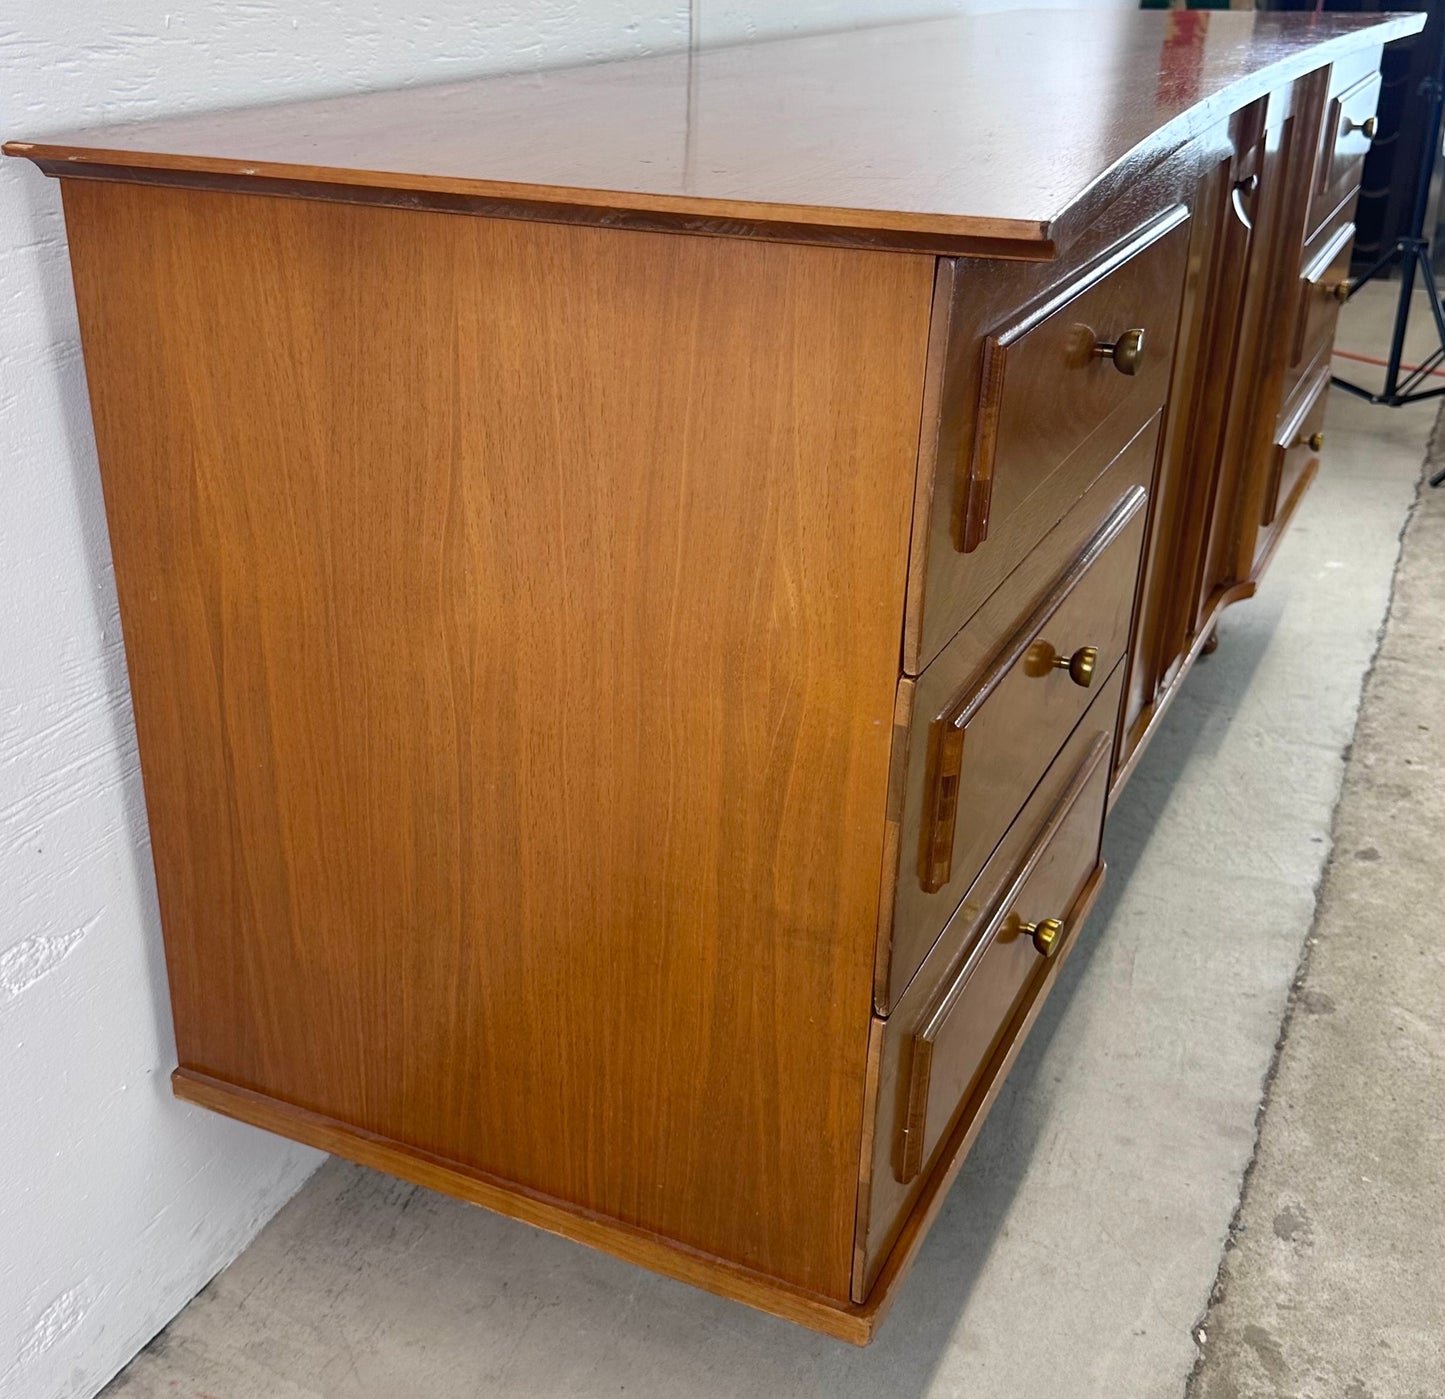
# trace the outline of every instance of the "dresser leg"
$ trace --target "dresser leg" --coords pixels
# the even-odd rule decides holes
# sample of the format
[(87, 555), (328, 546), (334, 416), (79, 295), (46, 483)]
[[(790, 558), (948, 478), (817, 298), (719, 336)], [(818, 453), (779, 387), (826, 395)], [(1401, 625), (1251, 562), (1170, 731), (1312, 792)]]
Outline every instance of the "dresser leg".
[(1215, 625), (1201, 648), (1201, 655), (1209, 655), (1218, 649), (1219, 642), (1219, 637), (1217, 625)]

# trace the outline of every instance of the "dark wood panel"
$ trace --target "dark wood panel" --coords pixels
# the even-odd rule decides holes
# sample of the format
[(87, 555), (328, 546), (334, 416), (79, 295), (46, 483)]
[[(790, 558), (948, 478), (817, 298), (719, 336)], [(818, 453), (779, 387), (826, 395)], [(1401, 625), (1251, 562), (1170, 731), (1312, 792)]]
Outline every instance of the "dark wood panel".
[(847, 1298), (896, 665), (933, 265), (924, 258), (488, 220), (233, 195), (81, 183), (66, 188), (68, 226), (131, 674), (182, 1066), (827, 1296)]

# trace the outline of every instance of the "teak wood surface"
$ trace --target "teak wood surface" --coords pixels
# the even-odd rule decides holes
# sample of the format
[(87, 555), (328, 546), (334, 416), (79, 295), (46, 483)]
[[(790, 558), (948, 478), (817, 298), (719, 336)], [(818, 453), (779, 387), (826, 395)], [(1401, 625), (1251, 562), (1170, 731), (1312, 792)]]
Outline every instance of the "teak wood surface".
[(1100, 209), (1169, 153), (1271, 89), (1369, 42), (1377, 45), (1420, 28), (1421, 17), (1224, 12), (1112, 13), (1083, 10), (1026, 12), (917, 22), (612, 62), (87, 130), (7, 145), (62, 175), (307, 184), (335, 197), (416, 196), (487, 201), (482, 211), (607, 222), (630, 215), (685, 229), (828, 241), (840, 237), (894, 247), (1046, 257), (1087, 228)]
[[(875, 1334), (1098, 890), (1101, 821), (1226, 605), (1251, 595), (1314, 474), (1335, 303), (1318, 300), (1347, 257), (1361, 145), (1338, 124), (1367, 116), (1382, 41), (1419, 29), (1422, 17), (1088, 13), (954, 19), (138, 125), (8, 146), (61, 180), (164, 922), (183, 1098), (507, 1213), (856, 1343)], [(944, 889), (922, 896), (919, 866), (929, 726), (965, 714), (965, 816)], [(1037, 968), (1011, 946), (1008, 975), (957, 979), (1007, 912), (1008, 890), (1040, 894), (1034, 920), (1073, 900), (1061, 953)], [(1092, 690), (1027, 666), (1043, 644), (1100, 648)], [(1085, 349), (1143, 323), (1150, 359), (1128, 383)], [(955, 981), (925, 1092), (909, 1044)], [(1087, 765), (1088, 793), (1061, 824), (1050, 817)], [(1089, 568), (1089, 543), (1112, 517), (1122, 525)]]
[(182, 1065), (842, 1300), (848, 1295), (885, 794), (932, 268), (924, 257), (473, 219), (211, 193), (80, 183), (66, 188), (66, 208), (132, 682)]

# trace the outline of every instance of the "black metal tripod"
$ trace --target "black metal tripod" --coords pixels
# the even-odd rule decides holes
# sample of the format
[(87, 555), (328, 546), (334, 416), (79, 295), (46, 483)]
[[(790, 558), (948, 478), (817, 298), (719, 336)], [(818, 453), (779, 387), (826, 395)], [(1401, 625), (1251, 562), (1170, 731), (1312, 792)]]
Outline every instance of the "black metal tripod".
[[(1445, 387), (1422, 389), (1418, 387), (1445, 359), (1445, 311), (1431, 261), (1429, 243), (1424, 233), (1436, 155), (1440, 147), (1442, 118), (1445, 114), (1445, 46), (1441, 46), (1435, 73), (1421, 84), (1420, 95), (1428, 100), (1427, 133), (1418, 167), (1408, 235), (1400, 237), (1372, 266), (1348, 283), (1350, 297), (1362, 286), (1398, 264), (1400, 277), (1398, 301), (1382, 392), (1375, 393), (1335, 376), (1332, 383), (1372, 403), (1394, 407), (1445, 395)], [(1438, 348), (1401, 379), (1401, 363), (1417, 273), (1427, 295), (1436, 327)], [(1445, 466), (1429, 481), (1433, 487), (1445, 483)]]

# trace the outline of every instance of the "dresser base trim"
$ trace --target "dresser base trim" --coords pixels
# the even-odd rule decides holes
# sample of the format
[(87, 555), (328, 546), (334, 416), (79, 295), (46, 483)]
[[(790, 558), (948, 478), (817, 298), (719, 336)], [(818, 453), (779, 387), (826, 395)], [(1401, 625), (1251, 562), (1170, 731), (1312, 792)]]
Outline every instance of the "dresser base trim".
[(382, 1172), (489, 1209), (659, 1273), (858, 1346), (869, 1343), (882, 1316), (877, 1302), (866, 1306), (840, 1304), (723, 1259), (710, 1256), (642, 1230), (525, 1189), (419, 1149), (408, 1147), (317, 1113), (226, 1082), (196, 1070), (180, 1067), (172, 1072), (172, 1089), (178, 1098)]

